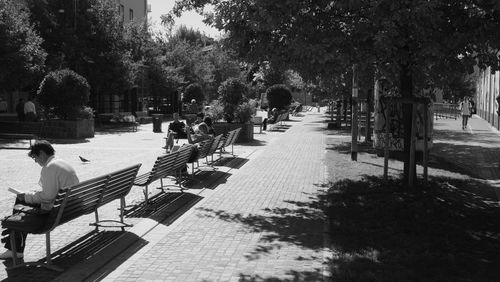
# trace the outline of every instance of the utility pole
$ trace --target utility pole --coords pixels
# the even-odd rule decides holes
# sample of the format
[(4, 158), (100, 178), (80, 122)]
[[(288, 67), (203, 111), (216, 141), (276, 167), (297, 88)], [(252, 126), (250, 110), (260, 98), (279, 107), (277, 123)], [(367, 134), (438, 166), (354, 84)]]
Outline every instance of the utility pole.
[(352, 134), (351, 149), (351, 160), (357, 161), (358, 146), (357, 142), (358, 134), (358, 80), (359, 82), (358, 73), (358, 65), (354, 64), (352, 68), (353, 72), (352, 95), (352, 111), (351, 128)]

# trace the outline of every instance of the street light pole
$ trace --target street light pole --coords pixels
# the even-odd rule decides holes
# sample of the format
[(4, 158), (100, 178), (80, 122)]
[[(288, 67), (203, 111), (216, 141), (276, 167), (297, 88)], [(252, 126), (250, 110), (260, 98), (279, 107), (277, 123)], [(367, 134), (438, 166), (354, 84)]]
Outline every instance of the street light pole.
[(352, 110), (351, 129), (352, 133), (351, 148), (351, 160), (357, 161), (358, 143), (357, 145), (358, 129), (358, 80), (359, 82), (358, 75), (358, 65), (354, 64), (352, 68), (353, 72), (352, 95)]

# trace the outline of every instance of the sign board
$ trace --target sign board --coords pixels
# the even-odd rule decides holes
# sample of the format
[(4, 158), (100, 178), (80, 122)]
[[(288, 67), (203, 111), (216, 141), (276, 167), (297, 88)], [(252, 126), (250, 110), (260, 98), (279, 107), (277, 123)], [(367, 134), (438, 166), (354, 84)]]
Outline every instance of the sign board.
[[(394, 151), (404, 151), (404, 145), (403, 104), (399, 102), (386, 100), (380, 99), (389, 94), (389, 86), (387, 81), (383, 80), (378, 80), (375, 85), (374, 136), (374, 148), (379, 149), (383, 149), (388, 138), (389, 150)], [(424, 111), (427, 110), (427, 120), (428, 124), (427, 129), (428, 145), (428, 149), (432, 149), (433, 115), (433, 105), (432, 103), (427, 106), (423, 104), (417, 104), (416, 124), (417, 132), (416, 151), (423, 151), (424, 121)], [(386, 127), (389, 126), (389, 134), (386, 133)]]

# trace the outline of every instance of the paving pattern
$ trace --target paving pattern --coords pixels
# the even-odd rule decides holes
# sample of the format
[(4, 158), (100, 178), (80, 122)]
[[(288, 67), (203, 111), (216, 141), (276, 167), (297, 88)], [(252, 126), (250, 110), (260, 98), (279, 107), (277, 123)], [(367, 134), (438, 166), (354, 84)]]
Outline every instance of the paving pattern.
[[(52, 232), (52, 249), (61, 251), (55, 258), (55, 263), (67, 270), (61, 274), (38, 268), (25, 268), (21, 270), (0, 271), (0, 276), (12, 280), (64, 281), (97, 280), (221, 281), (255, 280), (260, 278), (299, 279), (310, 276), (314, 280), (322, 280), (324, 251), (323, 237), (324, 225), (323, 216), (317, 206), (316, 194), (321, 192), (326, 176), (323, 161), (324, 145), (320, 123), (315, 123), (322, 115), (309, 113), (303, 117), (295, 117), (278, 131), (255, 134), (256, 142), (235, 146), (236, 159), (225, 159), (217, 165), (217, 171), (202, 173), (196, 177), (200, 180), (182, 195), (175, 191), (158, 197), (155, 211), (137, 209), (125, 219), (135, 226), (123, 233), (110, 228), (97, 233), (87, 224), (93, 220), (92, 214), (63, 225)], [(76, 168), (81, 181), (136, 163), (142, 163), (140, 173), (148, 171), (159, 154), (163, 153), (163, 134), (152, 133), (152, 125), (144, 125), (135, 133), (99, 134), (88, 142), (76, 143), (59, 141), (54, 145), (58, 156), (69, 161)], [(21, 189), (36, 187), (40, 168), (26, 156), (27, 150), (0, 149), (0, 158), (7, 160), (1, 168), (0, 179), (5, 186)], [(44, 259), (45, 236), (29, 236), (25, 260), (30, 261)], [(14, 196), (7, 192), (0, 195), (0, 212), (9, 215)], [(141, 188), (135, 187), (127, 197), (127, 203), (140, 203), (144, 198)], [(101, 217), (113, 217), (117, 215), (116, 202), (100, 210)], [(2, 146), (25, 148), (27, 144), (22, 142), (2, 144)], [(91, 161), (83, 165), (79, 159), (80, 155)]]
[(273, 136), (266, 145), (258, 148), (241, 168), (231, 171), (231, 176), (214, 190), (207, 190), (200, 194), (204, 198), (173, 224), (164, 229), (163, 235), (147, 247), (142, 249), (106, 277), (105, 281), (141, 281), (146, 280), (169, 281), (254, 281), (264, 279), (271, 279), (305, 281), (321, 281), (324, 267), (324, 218), (318, 207), (317, 195), (322, 192), (321, 184), (326, 180), (324, 158), (325, 149), (321, 123), (316, 123), (321, 115), (310, 114), (290, 122), (279, 132), (267, 133)]
[[(160, 195), (156, 189), (150, 189), (151, 196), (158, 195), (149, 208), (137, 208), (128, 214), (126, 221), (135, 225), (124, 233), (112, 228), (97, 233), (87, 224), (93, 221), (93, 214), (85, 216), (57, 228), (52, 234), (52, 251), (59, 251), (54, 262), (66, 269), (62, 274), (39, 268), (25, 268), (21, 270), (0, 270), (0, 278), (15, 281), (296, 281), (325, 281), (327, 274), (325, 261), (329, 254), (324, 233), (326, 226), (318, 195), (324, 194), (329, 171), (334, 171), (335, 164), (325, 162), (325, 139), (335, 137), (325, 135), (322, 113), (308, 112), (298, 117), (294, 117), (277, 131), (255, 134), (256, 142), (235, 146), (236, 159), (224, 159), (216, 165), (217, 170), (200, 173), (184, 195), (175, 190)], [(99, 134), (94, 138), (80, 143), (59, 141), (55, 143), (56, 155), (72, 163), (82, 181), (136, 163), (142, 163), (140, 173), (148, 172), (157, 156), (163, 153), (164, 134), (152, 133), (152, 124), (140, 126), (138, 132)], [(433, 156), (456, 167), (459, 172), (482, 179), (500, 187), (500, 134), (485, 121), (476, 116), (471, 119), (468, 130), (461, 130), (460, 120), (439, 120), (435, 122)], [(26, 154), (26, 150), (12, 148), (27, 148), (27, 143), (21, 142), (0, 143), (12, 149), (0, 149), (0, 180), (2, 184), (0, 196), (0, 211), (4, 216), (10, 213), (14, 196), (6, 190), (10, 187), (25, 190), (36, 187), (40, 169)], [(27, 262), (45, 258), (45, 236), (28, 236), (28, 246), (25, 253)], [(142, 203), (144, 196), (141, 188), (134, 187), (126, 199), (129, 204)], [(114, 202), (100, 211), (102, 217), (117, 217), (118, 202)], [(90, 160), (86, 165), (79, 160), (80, 155)]]

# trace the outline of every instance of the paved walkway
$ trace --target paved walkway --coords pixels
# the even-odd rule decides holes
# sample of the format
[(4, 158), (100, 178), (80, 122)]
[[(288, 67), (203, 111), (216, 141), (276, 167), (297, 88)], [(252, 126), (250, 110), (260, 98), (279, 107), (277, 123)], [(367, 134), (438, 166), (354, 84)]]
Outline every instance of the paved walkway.
[(240, 169), (232, 171), (231, 176), (214, 190), (206, 190), (200, 194), (204, 199), (171, 225), (161, 229), (161, 236), (148, 236), (148, 244), (106, 277), (106, 281), (150, 280), (167, 281), (252, 281), (263, 279), (272, 279), (302, 281), (321, 281), (323, 270), (323, 236), (324, 226), (322, 212), (314, 206), (316, 199), (315, 195), (322, 190), (319, 186), (326, 180), (325, 167), (322, 160), (325, 150), (320, 123), (315, 123), (320, 115), (311, 115), (287, 123), (290, 127), (283, 132), (269, 133), (277, 136), (253, 153)]
[(434, 125), (434, 147), (432, 151), (433, 156), (453, 167), (459, 172), (476, 178), (483, 179), (496, 187), (495, 190), (500, 201), (500, 132), (491, 126), (488, 122), (476, 115), (469, 119), (467, 130), (461, 130), (461, 117), (456, 120), (452, 119), (443, 119), (435, 120)]
[[(234, 147), (238, 158), (219, 164), (217, 172), (203, 174), (201, 184), (194, 185), (183, 197), (174, 191), (158, 202), (157, 211), (143, 214), (137, 213), (127, 217), (127, 221), (136, 225), (124, 233), (111, 231), (96, 233), (87, 224), (92, 221), (93, 214), (61, 226), (53, 232), (53, 250), (63, 249), (54, 261), (67, 270), (60, 275), (43, 269), (28, 269), (0, 273), (0, 277), (19, 280), (60, 281), (101, 280), (132, 281), (156, 280), (161, 281), (251, 281), (265, 279), (321, 281), (326, 268), (324, 261), (324, 219), (318, 204), (316, 195), (323, 192), (327, 175), (323, 160), (325, 149), (320, 113), (308, 113), (302, 117), (295, 117), (278, 131), (256, 134), (256, 142)], [(101, 134), (86, 143), (63, 143), (55, 145), (57, 154), (75, 166), (81, 179), (87, 179), (135, 163), (143, 163), (140, 173), (150, 170), (156, 157), (162, 153), (163, 135), (151, 133), (151, 125), (141, 127), (137, 133)], [(35, 187), (40, 169), (26, 155), (26, 150), (0, 150), (0, 158), (9, 160), (0, 175), (5, 187), (24, 189)], [(44, 236), (29, 236), (26, 261), (44, 259)], [(14, 196), (4, 192), (0, 197), (2, 214), (9, 214)], [(127, 198), (128, 203), (141, 202), (143, 198), (141, 189), (135, 187)], [(105, 207), (101, 212), (104, 216), (116, 215), (117, 204)], [(90, 164), (79, 163), (78, 154), (90, 159)], [(20, 147), (27, 144), (13, 144)]]
[[(159, 197), (154, 211), (140, 210), (127, 216), (127, 221), (135, 225), (126, 232), (116, 232), (111, 229), (97, 233), (87, 224), (93, 220), (93, 215), (83, 217), (62, 226), (52, 233), (53, 250), (62, 250), (54, 261), (67, 270), (61, 274), (37, 268), (30, 268), (13, 271), (0, 270), (0, 279), (27, 281), (90, 281), (94, 280), (121, 281), (322, 281), (327, 273), (324, 262), (329, 253), (325, 250), (324, 221), (317, 198), (326, 188), (322, 186), (328, 179), (325, 161), (325, 141), (323, 117), (321, 113), (309, 112), (300, 117), (293, 117), (281, 131), (257, 134), (255, 143), (235, 146), (238, 158), (221, 162), (216, 172), (203, 173), (199, 177), (202, 181), (192, 186), (190, 190), (182, 195), (174, 191)], [(82, 180), (106, 173), (134, 163), (142, 163), (141, 173), (149, 170), (157, 156), (163, 152), (163, 134), (154, 134), (151, 124), (141, 126), (137, 133), (100, 134), (84, 143), (60, 142), (55, 145), (57, 154), (75, 166)], [(500, 148), (500, 134), (491, 128), (487, 122), (476, 116), (471, 119), (469, 128), (463, 132), (459, 120), (435, 120), (433, 156), (455, 168), (459, 172), (496, 183), (499, 178)], [(40, 169), (26, 154), (26, 150), (0, 150), (0, 179), (4, 191), (9, 187), (28, 189), (36, 186)], [(26, 254), (28, 261), (44, 259), (45, 236), (29, 236)], [(0, 213), (9, 214), (14, 197), (11, 193), (0, 193)], [(137, 203), (143, 200), (142, 190), (135, 187), (127, 198), (127, 203)], [(116, 216), (117, 203), (105, 207), (100, 213), (105, 217)], [(88, 165), (79, 161), (78, 154), (92, 160)], [(9, 145), (21, 147), (27, 145), (23, 142)], [(156, 194), (155, 189), (151, 189), (151, 194)]]

